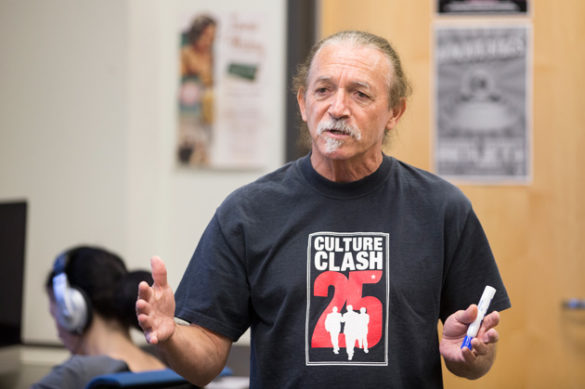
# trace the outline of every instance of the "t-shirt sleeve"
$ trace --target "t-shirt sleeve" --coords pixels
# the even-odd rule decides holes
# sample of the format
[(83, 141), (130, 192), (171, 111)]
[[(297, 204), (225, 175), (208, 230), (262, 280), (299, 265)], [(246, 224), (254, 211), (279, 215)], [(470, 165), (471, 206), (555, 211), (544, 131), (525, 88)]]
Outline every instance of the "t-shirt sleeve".
[(463, 217), (455, 217), (462, 222), (448, 221), (445, 256), (446, 258), (441, 299), (440, 318), (444, 322), (448, 316), (460, 309), (465, 309), (471, 304), (477, 304), (486, 285), (494, 287), (496, 292), (488, 311), (489, 312), (496, 310), (500, 311), (509, 308), (511, 304), (496, 262), (484, 231), (473, 209), (468, 205), (462, 213)]
[(176, 304), (176, 311), (175, 316), (190, 323), (196, 324), (221, 334), (235, 341), (245, 332), (250, 323), (249, 296), (250, 296), (246, 273), (243, 238), (243, 232), (236, 226), (232, 226), (226, 231), (222, 230), (216, 213), (207, 227), (191, 259), (175, 294)]

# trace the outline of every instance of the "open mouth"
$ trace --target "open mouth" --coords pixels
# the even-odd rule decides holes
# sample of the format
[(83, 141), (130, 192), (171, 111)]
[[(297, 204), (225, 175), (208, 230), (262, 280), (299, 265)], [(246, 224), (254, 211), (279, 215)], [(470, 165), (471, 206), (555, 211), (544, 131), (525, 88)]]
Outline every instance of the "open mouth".
[(352, 134), (348, 131), (336, 129), (328, 129), (325, 131), (333, 134), (342, 135), (350, 135)]

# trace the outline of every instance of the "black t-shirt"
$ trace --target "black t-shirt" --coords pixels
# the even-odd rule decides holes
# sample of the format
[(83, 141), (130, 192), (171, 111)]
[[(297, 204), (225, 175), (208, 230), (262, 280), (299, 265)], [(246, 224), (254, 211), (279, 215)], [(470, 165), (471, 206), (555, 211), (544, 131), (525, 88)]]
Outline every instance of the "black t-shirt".
[(309, 155), (279, 169), (233, 192), (217, 210), (201, 239), (176, 292), (177, 305), (176, 316), (236, 340), (251, 326), (251, 388), (308, 388), (339, 387), (442, 388), (441, 366), (438, 345), (437, 322), (479, 300), (485, 285), (492, 285), (497, 291), (490, 310), (501, 310), (509, 307), (510, 303), (484, 232), (469, 202), (459, 189), (436, 176), (386, 156), (376, 172), (356, 182), (337, 183), (326, 180), (312, 168)]

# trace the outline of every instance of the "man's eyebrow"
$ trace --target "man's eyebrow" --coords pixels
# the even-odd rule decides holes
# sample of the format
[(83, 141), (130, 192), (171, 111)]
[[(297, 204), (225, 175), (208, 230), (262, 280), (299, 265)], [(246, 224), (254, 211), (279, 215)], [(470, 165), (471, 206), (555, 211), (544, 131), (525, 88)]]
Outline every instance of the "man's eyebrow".
[(332, 78), (329, 76), (319, 76), (315, 81), (315, 83), (322, 82), (329, 83), (333, 83)]
[(361, 81), (352, 81), (354, 82), (350, 82), (350, 87), (356, 88), (356, 87), (360, 88), (364, 88), (368, 90), (372, 89), (371, 88), (371, 86), (369, 83)]
[[(349, 87), (352, 88), (364, 88), (370, 90), (371, 90), (371, 86), (372, 85), (367, 82), (363, 81), (353, 81), (349, 82)], [(332, 77), (328, 76), (319, 76), (315, 81), (315, 83), (334, 83)]]

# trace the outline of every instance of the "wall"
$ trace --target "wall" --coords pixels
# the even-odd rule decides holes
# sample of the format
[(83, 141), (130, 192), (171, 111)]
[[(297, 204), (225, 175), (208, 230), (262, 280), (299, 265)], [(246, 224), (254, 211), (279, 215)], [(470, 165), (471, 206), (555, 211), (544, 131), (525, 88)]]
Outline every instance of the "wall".
[[(80, 243), (105, 245), (125, 257), (130, 268), (148, 267), (150, 256), (157, 254), (167, 261), (170, 282), (176, 286), (200, 236), (216, 207), (231, 190), (280, 165), (284, 159), (284, 140), (285, 5), (284, 1), (180, 1), (72, 1), (62, 0), (47, 2), (1, 0), (0, 5), (0, 108), (0, 200), (26, 199), (29, 203), (25, 273), (24, 341), (28, 343), (57, 343), (56, 332), (49, 315), (43, 285), (54, 258), (63, 248)], [(253, 171), (223, 171), (179, 169), (174, 165), (175, 109), (178, 29), (181, 13), (207, 8), (215, 10), (237, 10), (263, 13), (273, 35), (269, 44), (266, 65), (271, 87), (267, 103), (268, 121), (274, 130), (266, 138), (268, 153), (265, 169)]]
[[(583, 126), (585, 115), (580, 103), (585, 100), (585, 54), (581, 40), (584, 34), (585, 3), (580, 0), (554, 2), (535, 0), (530, 2), (533, 10), (530, 20), (533, 25), (533, 148), (534, 170), (532, 183), (525, 186), (492, 186), (466, 185), (460, 187), (471, 199), (488, 235), (513, 304), (512, 309), (503, 313), (496, 364), (488, 375), (476, 382), (457, 378), (445, 371), (445, 387), (450, 388), (547, 388), (552, 387), (581, 388), (585, 379), (585, 311), (570, 312), (562, 309), (561, 302), (570, 297), (585, 297), (585, 260), (581, 246), (585, 229), (585, 203), (582, 197), (585, 187), (585, 157), (581, 150), (585, 145)], [(414, 93), (388, 153), (422, 168), (431, 169), (432, 37), (435, 1), (366, 0), (358, 2), (347, 0), (322, 0), (322, 36), (344, 29), (364, 29), (385, 36), (397, 47), (414, 87)], [(505, 22), (513, 19), (499, 18)]]
[(35, 341), (56, 336), (49, 318), (43, 285), (52, 259), (63, 247), (85, 240), (106, 244), (117, 250), (124, 249), (124, 223), (118, 216), (124, 214), (125, 173), (128, 167), (125, 159), (126, 139), (122, 136), (127, 120), (125, 105), (127, 67), (126, 52), (128, 40), (124, 21), (127, 15), (126, 3), (106, 2), (100, 6), (90, 3), (82, 5), (71, 2), (28, 2), (5, 1), (1, 3), (0, 40), (1, 63), (0, 114), (0, 199), (26, 199), (29, 204), (25, 272), (25, 291), (24, 338)]

